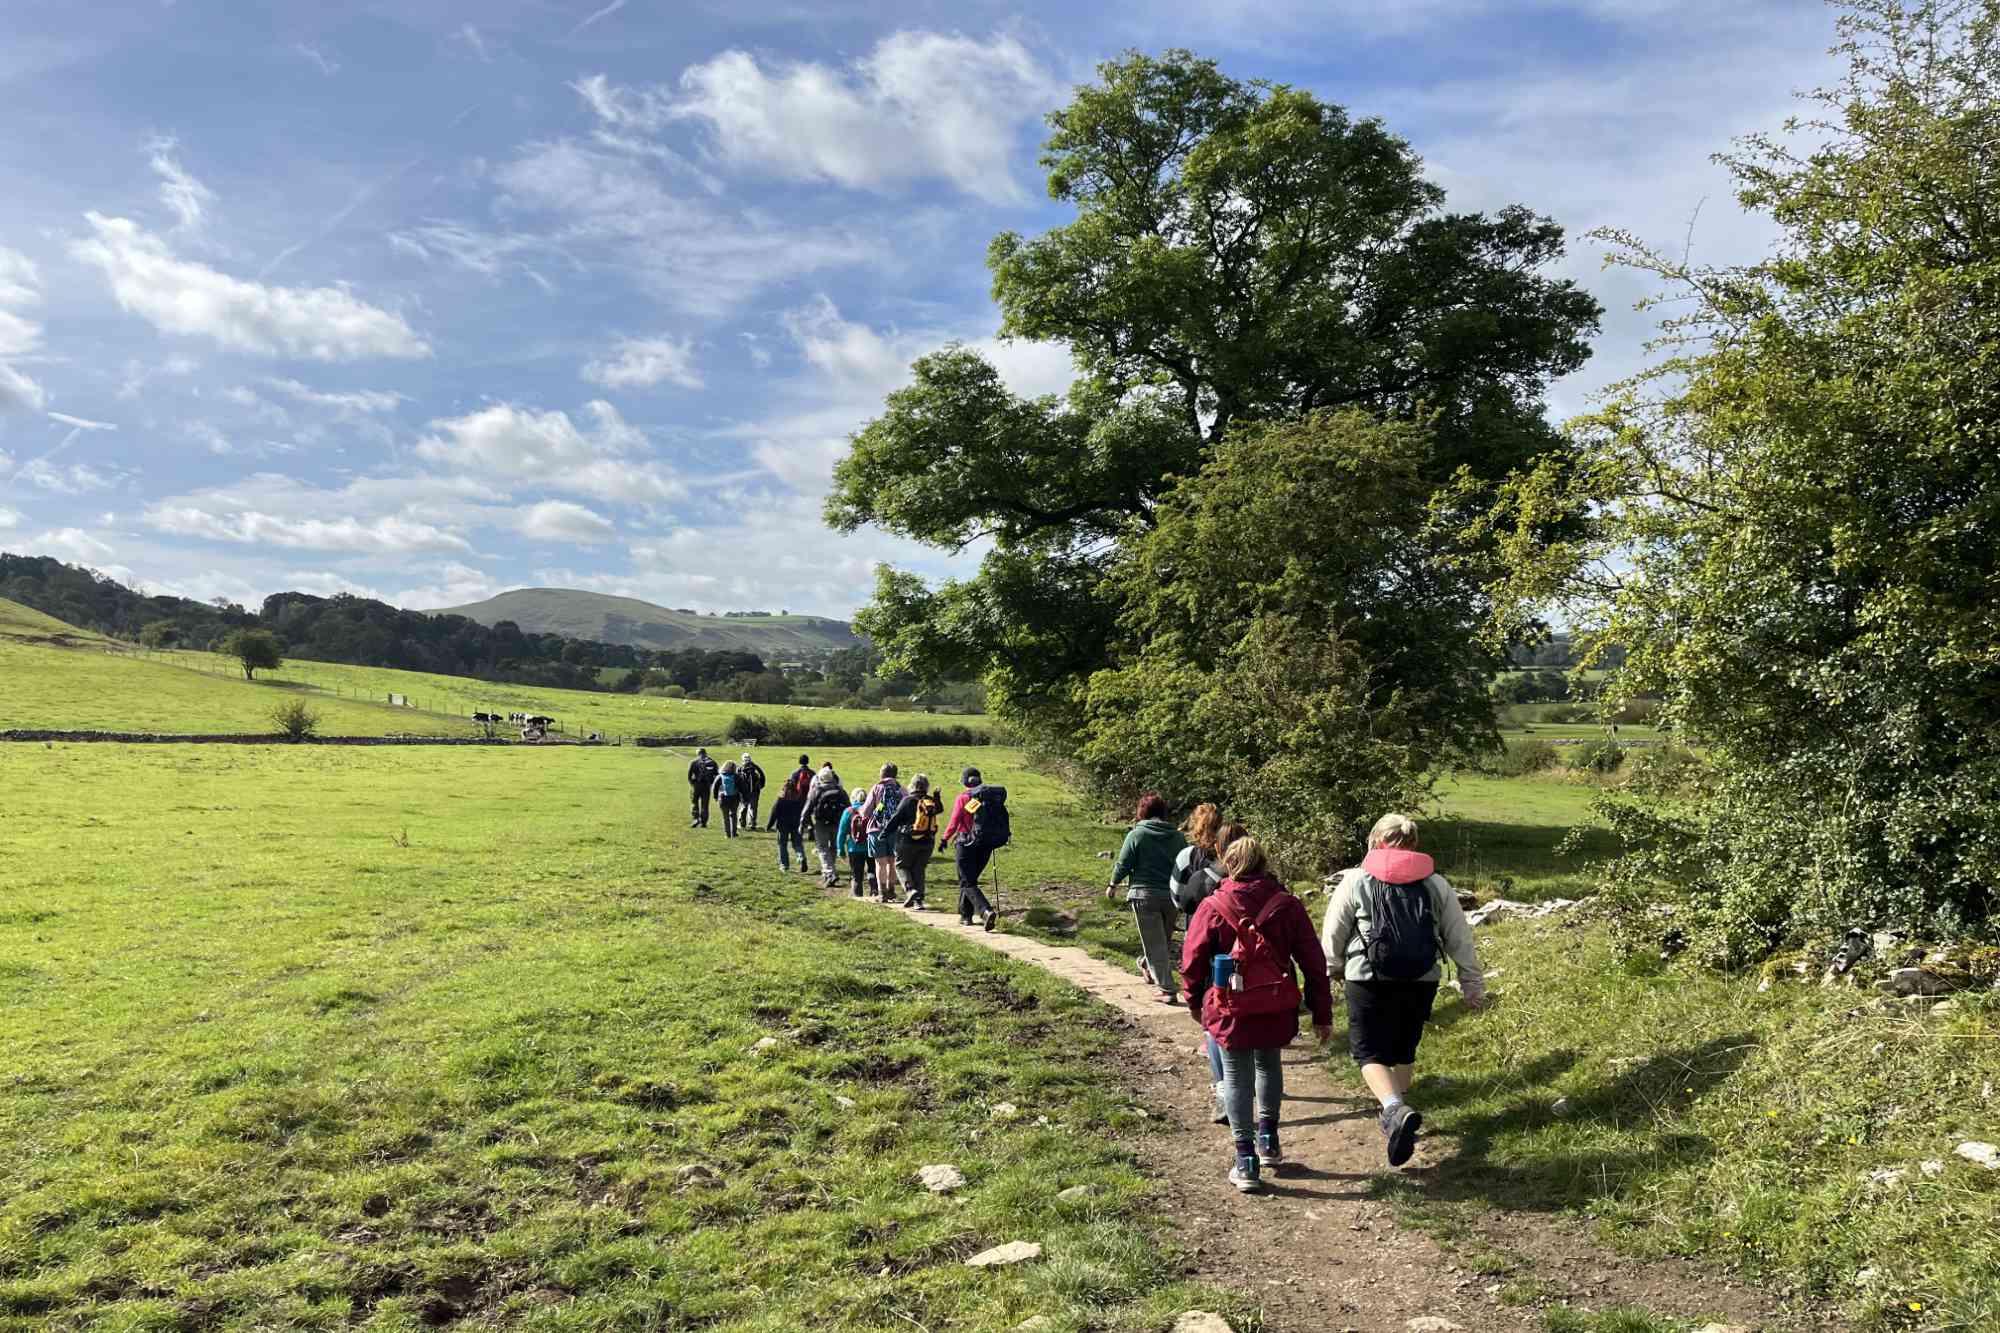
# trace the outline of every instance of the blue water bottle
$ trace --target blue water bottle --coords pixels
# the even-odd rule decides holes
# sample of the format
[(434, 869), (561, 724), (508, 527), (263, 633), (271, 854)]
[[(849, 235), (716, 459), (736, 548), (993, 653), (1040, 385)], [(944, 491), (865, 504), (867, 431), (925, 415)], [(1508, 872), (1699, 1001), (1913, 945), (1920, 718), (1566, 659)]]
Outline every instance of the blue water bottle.
[(1232, 979), (1235, 974), (1235, 960), (1231, 954), (1218, 954), (1212, 961), (1212, 984), (1216, 987), (1226, 989), (1230, 988)]

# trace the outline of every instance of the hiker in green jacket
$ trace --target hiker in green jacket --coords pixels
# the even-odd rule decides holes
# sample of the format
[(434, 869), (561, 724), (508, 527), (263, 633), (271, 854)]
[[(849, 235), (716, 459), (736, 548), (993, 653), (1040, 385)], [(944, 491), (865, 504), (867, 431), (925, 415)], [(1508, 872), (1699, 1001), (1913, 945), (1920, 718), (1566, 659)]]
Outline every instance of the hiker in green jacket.
[(1174, 975), (1172, 941), (1178, 914), (1170, 890), (1175, 861), (1186, 844), (1182, 833), (1169, 821), (1166, 801), (1156, 793), (1149, 793), (1140, 799), (1136, 812), (1138, 821), (1127, 835), (1115, 861), (1106, 899), (1113, 899), (1120, 884), (1129, 881), (1126, 899), (1136, 918), (1144, 952), (1135, 960), (1142, 976), (1162, 990), (1162, 1003), (1179, 1003), (1179, 988)]

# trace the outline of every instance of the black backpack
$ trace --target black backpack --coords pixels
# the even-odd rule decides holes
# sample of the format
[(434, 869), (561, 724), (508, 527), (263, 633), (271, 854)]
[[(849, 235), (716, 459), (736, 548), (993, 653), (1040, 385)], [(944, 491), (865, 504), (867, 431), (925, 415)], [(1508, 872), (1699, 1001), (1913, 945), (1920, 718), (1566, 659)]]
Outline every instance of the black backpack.
[(842, 814), (851, 805), (848, 793), (838, 785), (829, 785), (822, 788), (813, 802), (809, 817), (816, 826), (837, 827)]
[(1441, 953), (1436, 914), (1428, 879), (1407, 884), (1391, 884), (1365, 874), (1360, 890), (1365, 896), (1369, 927), (1363, 943), (1363, 953), (1375, 977), (1384, 980), (1418, 980), (1438, 965)]
[(964, 841), (974, 849), (995, 850), (1008, 844), (1011, 839), (1011, 828), (1006, 803), (1006, 788), (997, 786), (983, 785), (974, 790), (967, 804), (972, 814), (973, 822), (971, 836)]
[(1217, 859), (1201, 846), (1192, 846), (1190, 852), (1187, 872), (1174, 896), (1176, 905), (1185, 913), (1191, 914), (1216, 886), (1211, 877), (1210, 872)]

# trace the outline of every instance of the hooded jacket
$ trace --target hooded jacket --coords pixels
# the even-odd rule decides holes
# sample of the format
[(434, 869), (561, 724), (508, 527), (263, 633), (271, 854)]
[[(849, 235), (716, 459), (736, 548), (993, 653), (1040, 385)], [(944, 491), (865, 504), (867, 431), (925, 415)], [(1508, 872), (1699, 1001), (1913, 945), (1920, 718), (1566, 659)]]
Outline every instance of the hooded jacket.
[[(1435, 871), (1432, 856), (1402, 848), (1371, 848), (1361, 866), (1344, 871), (1328, 908), (1320, 938), (1325, 957), (1340, 964), (1345, 981), (1377, 981), (1365, 953), (1370, 926), (1367, 895), (1362, 889), (1368, 876), (1392, 886), (1422, 882), (1430, 893), (1443, 951), (1455, 962), (1465, 998), (1478, 1003), (1485, 995), (1484, 976), (1470, 926), (1450, 883)], [(1419, 981), (1435, 982), (1442, 978), (1442, 967), (1434, 965)]]
[(1264, 936), (1281, 961), (1297, 968), (1307, 1008), (1317, 1026), (1331, 1025), (1332, 1000), (1325, 959), (1304, 905), (1269, 874), (1250, 880), (1227, 879), (1197, 907), (1183, 943), (1181, 966), (1190, 1011), (1207, 1032), (1227, 1050), (1276, 1048), (1286, 1045), (1299, 1034), (1297, 1012), (1259, 1015), (1233, 1015), (1205, 1002), (1212, 987), (1212, 959), (1231, 952), (1237, 935), (1223, 914), (1224, 908), (1238, 920), (1253, 921), (1276, 899), (1283, 900), (1264, 925)]
[(1170, 900), (1170, 885), (1176, 859), (1186, 843), (1181, 831), (1167, 820), (1155, 818), (1140, 821), (1128, 832), (1114, 863), (1112, 881), (1114, 886), (1129, 879), (1128, 902), (1150, 899)]

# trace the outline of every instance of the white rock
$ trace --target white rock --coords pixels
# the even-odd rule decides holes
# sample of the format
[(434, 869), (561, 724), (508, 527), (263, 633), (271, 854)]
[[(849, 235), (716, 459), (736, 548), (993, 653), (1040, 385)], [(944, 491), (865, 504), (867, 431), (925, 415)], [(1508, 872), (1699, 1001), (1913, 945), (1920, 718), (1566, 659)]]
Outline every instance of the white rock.
[(1058, 1326), (1048, 1315), (1034, 1315), (1014, 1326), (1011, 1333), (1049, 1333)]
[(1437, 1316), (1420, 1316), (1408, 1320), (1405, 1326), (1409, 1333), (1463, 1333), (1463, 1326), (1448, 1319)]
[(1042, 1247), (1039, 1243), (1019, 1241), (1013, 1241), (991, 1248), (973, 1256), (965, 1261), (967, 1266), (980, 1267), (1004, 1266), (1036, 1259), (1042, 1255)]
[(838, 1106), (844, 1109), (854, 1109), (858, 1103), (850, 1097), (840, 1094), (834, 1094), (833, 1099)]
[(1953, 1152), (1959, 1157), (1989, 1170), (2000, 1170), (2000, 1148), (1990, 1143), (1979, 1141), (1970, 1141), (1958, 1144)]
[(1954, 999), (1944, 999), (1933, 1004), (1930, 1008), (1931, 1015), (1943, 1016), (1956, 1012), (1959, 1007), (1958, 1002)]
[(924, 1187), (934, 1193), (945, 1193), (961, 1187), (967, 1182), (961, 1170), (954, 1165), (945, 1164), (923, 1166), (917, 1174)]
[(1232, 1327), (1220, 1314), (1204, 1311), (1187, 1311), (1180, 1315), (1172, 1326), (1171, 1333), (1235, 1333)]
[(1935, 1159), (1926, 1159), (1919, 1163), (1919, 1168), (1924, 1177), (1934, 1177), (1942, 1174), (1946, 1170), (1946, 1165), (1943, 1161)]
[(776, 1047), (780, 1044), (777, 1038), (772, 1036), (765, 1036), (751, 1046), (751, 1052), (760, 1054), (766, 1052)]
[(1092, 1191), (1090, 1186), (1080, 1184), (1060, 1190), (1055, 1197), (1059, 1200), (1068, 1201), (1080, 1200), (1089, 1197)]
[(1907, 1168), (1883, 1168), (1870, 1171), (1867, 1178), (1870, 1186), (1881, 1187), (1890, 1187), (1901, 1183), (1907, 1174)]
[(1852, 1279), (1853, 1284), (1858, 1287), (1867, 1287), (1875, 1283), (1879, 1275), (1879, 1270), (1873, 1267), (1867, 1267), (1855, 1273)]
[(718, 1173), (707, 1165), (697, 1163), (684, 1166), (677, 1172), (677, 1181), (684, 1188), (700, 1187), (705, 1188), (721, 1187), (722, 1182)]
[(1018, 1118), (1020, 1114), (1019, 1108), (1013, 1103), (1004, 1101), (993, 1104), (990, 1108), (990, 1117), (997, 1120), (1008, 1121)]

